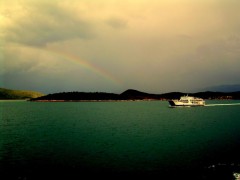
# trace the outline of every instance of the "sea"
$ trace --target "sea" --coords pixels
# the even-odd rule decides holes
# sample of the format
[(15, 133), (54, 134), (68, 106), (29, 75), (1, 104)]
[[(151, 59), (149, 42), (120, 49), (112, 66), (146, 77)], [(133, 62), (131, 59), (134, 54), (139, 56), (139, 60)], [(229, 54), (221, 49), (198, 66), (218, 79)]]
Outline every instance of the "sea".
[(205, 107), (188, 107), (170, 108), (167, 101), (124, 101), (102, 102), (41, 102), (19, 101), (2, 101), (0, 103), (0, 180), (14, 179), (18, 180), (39, 179), (88, 179), (92, 177), (107, 179), (131, 179), (135, 178), (150, 179), (182, 179), (203, 180), (213, 179), (236, 180), (240, 175), (240, 100), (207, 100)]

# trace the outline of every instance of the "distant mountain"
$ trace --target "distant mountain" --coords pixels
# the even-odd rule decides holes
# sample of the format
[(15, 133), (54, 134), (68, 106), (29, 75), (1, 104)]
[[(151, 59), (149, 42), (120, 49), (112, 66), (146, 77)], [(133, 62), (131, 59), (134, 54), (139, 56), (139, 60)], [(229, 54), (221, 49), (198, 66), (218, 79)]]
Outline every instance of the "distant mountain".
[(122, 99), (156, 99), (161, 98), (156, 94), (151, 94), (147, 93), (132, 89), (129, 89), (125, 91), (119, 95), (121, 98)]
[(0, 99), (6, 100), (11, 99), (26, 99), (37, 98), (43, 96), (45, 95), (39, 92), (22, 90), (14, 90), (10, 89), (0, 88)]
[(139, 91), (133, 89), (129, 89), (120, 94), (109, 93), (101, 92), (66, 92), (50, 94), (48, 95), (36, 98), (32, 98), (31, 101), (99, 101), (120, 100), (160, 100), (179, 99), (180, 97), (181, 96), (186, 95), (199, 97), (205, 99), (240, 99), (240, 91), (238, 92), (227, 93), (225, 92), (210, 92), (210, 91), (195, 93), (191, 93), (173, 92), (162, 94), (151, 94)]
[(49, 94), (41, 97), (30, 99), (33, 101), (49, 100), (50, 101), (59, 100), (57, 101), (63, 100), (76, 101), (93, 100), (118, 100), (120, 95), (112, 93), (98, 92), (61, 92), (63, 93), (59, 93)]
[(232, 85), (223, 85), (208, 87), (203, 90), (218, 92), (233, 92), (240, 91), (240, 84), (234, 84)]

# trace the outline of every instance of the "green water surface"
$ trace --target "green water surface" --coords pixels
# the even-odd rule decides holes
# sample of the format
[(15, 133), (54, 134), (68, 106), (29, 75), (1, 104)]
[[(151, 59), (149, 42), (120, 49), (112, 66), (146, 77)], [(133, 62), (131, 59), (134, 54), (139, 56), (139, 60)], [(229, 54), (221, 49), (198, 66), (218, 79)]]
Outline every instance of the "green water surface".
[[(39, 177), (46, 172), (52, 172), (52, 175), (79, 175), (85, 173), (90, 173), (125, 175), (169, 175), (170, 180), (176, 172), (184, 176), (192, 173), (196, 175), (196, 179), (208, 179), (208, 176), (216, 177), (213, 171), (220, 169), (220, 174), (225, 167), (226, 176), (230, 177), (230, 173), (240, 171), (240, 106), (219, 106), (186, 108), (169, 108), (168, 101), (98, 102), (52, 102), (0, 101), (0, 164), (2, 175), (17, 179), (29, 179)], [(207, 101), (211, 103), (239, 103), (239, 101)]]

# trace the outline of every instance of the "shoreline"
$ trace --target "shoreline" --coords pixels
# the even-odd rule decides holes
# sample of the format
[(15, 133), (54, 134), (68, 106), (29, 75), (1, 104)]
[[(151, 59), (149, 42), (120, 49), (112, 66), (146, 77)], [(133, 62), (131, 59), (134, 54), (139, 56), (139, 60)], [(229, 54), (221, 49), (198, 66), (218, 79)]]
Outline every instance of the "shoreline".
[[(168, 101), (172, 99), (127, 99), (125, 100), (26, 100), (24, 101), (36, 102), (132, 102), (149, 101)], [(212, 101), (216, 100), (223, 101), (240, 101), (237, 99), (206, 99), (204, 100)], [(23, 101), (25, 100), (21, 100)]]
[(133, 101), (131, 102), (142, 101), (168, 101), (166, 100), (150, 99), (146, 99), (140, 100), (142, 99), (138, 99), (134, 100), (29, 100), (27, 101), (34, 102), (129, 102)]
[(28, 101), (30, 99), (0, 99), (0, 102), (6, 101), (10, 102), (11, 101)]
[[(22, 101), (35, 102), (131, 102), (148, 101), (168, 101), (172, 99), (127, 99), (123, 100), (125, 99), (113, 100), (39, 100), (23, 99), (0, 99), (0, 102), (15, 102), (20, 101), (24, 102)], [(237, 99), (219, 99), (215, 98), (217, 99), (204, 99), (210, 101), (214, 100), (225, 101), (231, 100), (232, 101), (240, 101)]]

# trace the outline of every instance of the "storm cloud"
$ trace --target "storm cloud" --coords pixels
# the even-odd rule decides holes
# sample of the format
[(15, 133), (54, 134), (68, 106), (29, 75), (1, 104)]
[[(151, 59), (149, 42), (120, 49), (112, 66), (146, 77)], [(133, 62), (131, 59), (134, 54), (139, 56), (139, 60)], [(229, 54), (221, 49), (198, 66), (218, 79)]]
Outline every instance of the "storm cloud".
[(171, 91), (196, 91), (206, 87), (230, 84), (240, 84), (239, 76), (240, 58), (240, 13), (238, 9), (240, 2), (236, 0), (163, 0), (159, 1), (153, 0), (124, 0), (120, 1), (114, 0), (89, 1), (85, 0), (78, 1), (56, 0), (51, 1), (39, 0), (34, 1), (28, 0), (10, 0), (1, 3), (0, 10), (0, 36), (1, 40), (0, 47), (0, 63), (2, 68), (0, 72), (2, 81), (1, 86), (12, 88), (23, 89), (29, 88), (48, 92), (73, 90), (119, 92), (128, 88), (132, 88), (148, 92), (159, 93)]
[[(87, 22), (87, 20), (82, 19), (73, 14), (62, 7), (55, 1), (47, 2), (36, 1), (34, 4), (29, 2), (25, 4), (19, 4), (19, 16), (18, 12), (14, 11), (10, 13), (10, 10), (4, 10), (9, 11), (9, 15), (11, 23), (10, 25), (5, 27), (5, 31), (4, 38), (7, 42), (11, 42), (23, 44), (31, 46), (43, 46), (49, 43), (59, 41), (64, 41), (64, 40), (77, 38), (86, 39), (90, 38), (95, 35), (92, 30), (91, 24)], [(12, 7), (6, 7), (6, 9), (11, 8)], [(79, 14), (82, 12), (78, 12)]]

